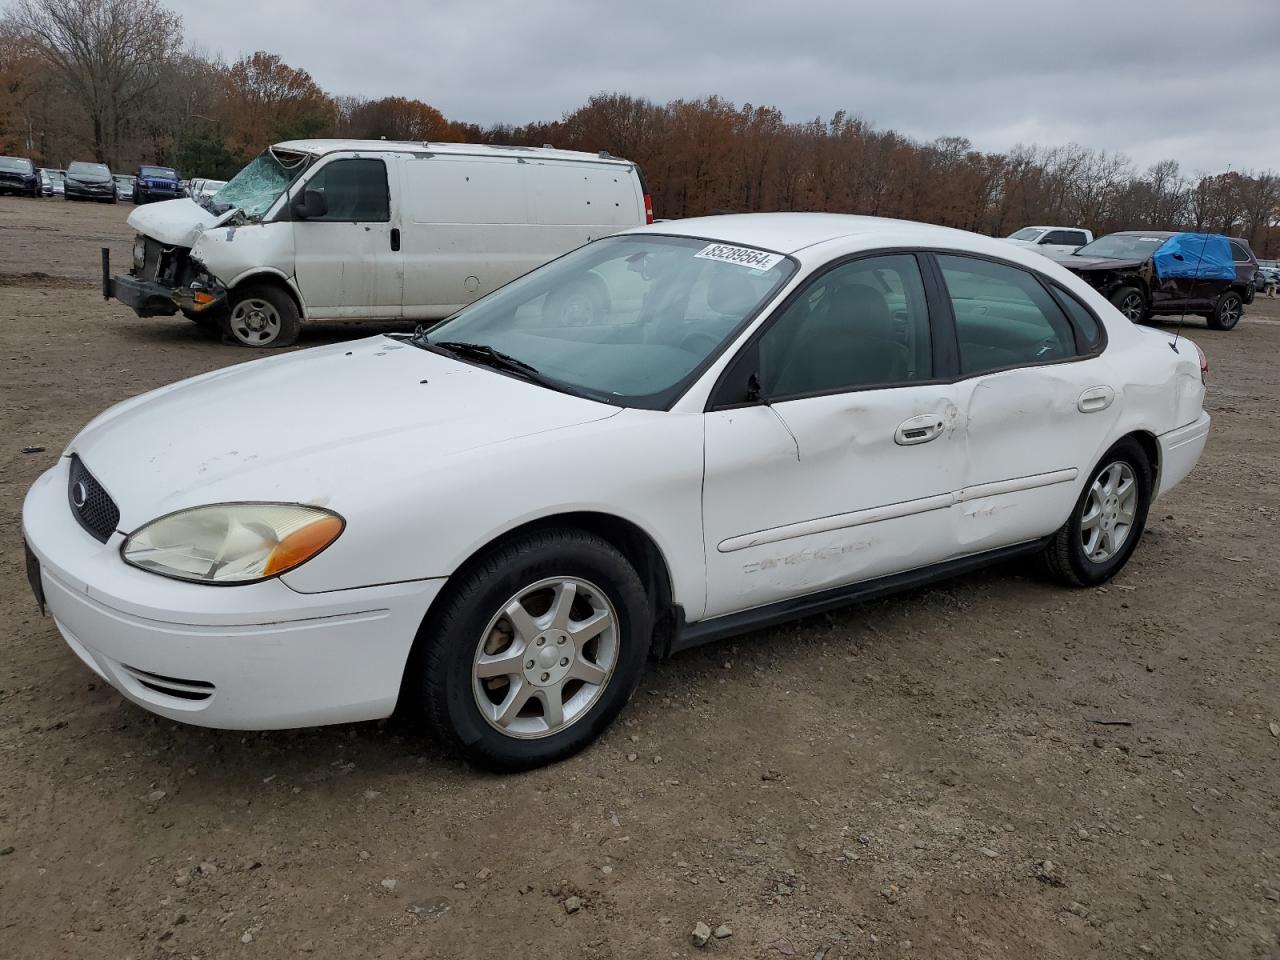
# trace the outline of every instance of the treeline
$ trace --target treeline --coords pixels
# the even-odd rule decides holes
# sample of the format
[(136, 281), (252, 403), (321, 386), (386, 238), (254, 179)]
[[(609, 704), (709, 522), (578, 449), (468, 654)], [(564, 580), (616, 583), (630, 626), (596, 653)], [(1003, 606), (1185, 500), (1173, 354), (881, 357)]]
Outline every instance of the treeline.
[(841, 111), (830, 119), (789, 123), (775, 107), (740, 106), (715, 96), (660, 104), (622, 94), (600, 94), (558, 120), (515, 127), (452, 122), (426, 102), (399, 97), (375, 100), (325, 93), (307, 72), (261, 50), (229, 64), (184, 46), (181, 20), (154, 0), (13, 0), (0, 21), (0, 152), (24, 154), (52, 167), (92, 156), (125, 171), (140, 161), (174, 164), (186, 175), (226, 178), (269, 143), (299, 137), (332, 136), (543, 145), (615, 154), (641, 164), (660, 218), (738, 211), (805, 210), (852, 212), (933, 222), (1000, 236), (1036, 223), (1086, 226), (1098, 233), (1134, 228), (1181, 228), (1224, 232), (1249, 239), (1260, 256), (1280, 256), (1280, 177), (1271, 172), (1187, 173), (1171, 158), (1140, 171), (1123, 155), (1077, 146), (1018, 146), (1005, 153), (981, 151), (959, 136), (919, 142)]

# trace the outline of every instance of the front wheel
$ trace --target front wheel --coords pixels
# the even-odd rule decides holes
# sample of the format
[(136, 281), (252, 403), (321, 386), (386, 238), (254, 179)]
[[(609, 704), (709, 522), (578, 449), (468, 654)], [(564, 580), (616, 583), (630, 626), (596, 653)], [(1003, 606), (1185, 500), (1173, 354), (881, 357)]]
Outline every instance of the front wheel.
[(1043, 553), (1044, 566), (1053, 577), (1072, 586), (1093, 586), (1105, 582), (1121, 569), (1135, 550), (1143, 532), (1151, 499), (1153, 482), (1151, 466), (1143, 449), (1134, 439), (1126, 438), (1111, 448), (1092, 473), (1067, 522), (1052, 536)]
[(406, 677), (406, 691), (415, 695), (430, 726), (457, 753), (476, 766), (499, 771), (527, 769), (562, 760), (587, 746), (615, 719), (639, 683), (650, 646), (652, 617), (641, 580), (629, 562), (609, 542), (584, 531), (565, 529), (532, 532), (497, 548), (449, 587), (441, 609), (424, 623)]
[(276, 348), (288, 346), (296, 342), (300, 329), (300, 318), (297, 306), (287, 292), (278, 287), (267, 284), (251, 284), (235, 291), (223, 320), (223, 329), (229, 338), (245, 346), (264, 348)]
[(1146, 300), (1141, 291), (1134, 287), (1125, 286), (1118, 289), (1109, 297), (1110, 301), (1127, 319), (1136, 324), (1141, 323), (1146, 319), (1148, 310)]
[(1220, 296), (1215, 304), (1214, 309), (1207, 317), (1209, 327), (1216, 330), (1231, 330), (1239, 321), (1243, 315), (1244, 310), (1243, 301), (1239, 293), (1232, 291), (1227, 291)]

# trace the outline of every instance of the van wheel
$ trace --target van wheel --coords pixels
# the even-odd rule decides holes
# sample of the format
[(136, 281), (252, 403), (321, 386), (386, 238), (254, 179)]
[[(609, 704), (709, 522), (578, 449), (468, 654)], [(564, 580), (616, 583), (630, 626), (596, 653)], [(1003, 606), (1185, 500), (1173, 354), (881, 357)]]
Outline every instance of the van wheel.
[(1133, 323), (1138, 324), (1143, 322), (1148, 316), (1148, 308), (1144, 297), (1141, 291), (1135, 287), (1127, 286), (1118, 289), (1109, 298), (1112, 304)]
[(610, 312), (610, 297), (602, 281), (589, 276), (551, 294), (546, 300), (542, 315), (545, 321), (566, 326), (588, 326), (601, 323)]
[(1145, 452), (1135, 439), (1125, 438), (1108, 450), (1089, 478), (1068, 520), (1052, 537), (1045, 547), (1042, 556), (1043, 565), (1053, 578), (1072, 586), (1096, 586), (1111, 578), (1124, 566), (1136, 548), (1144, 529), (1152, 493), (1152, 471)]
[(223, 329), (229, 338), (243, 345), (261, 348), (275, 348), (288, 346), (296, 342), (300, 328), (300, 318), (295, 303), (286, 292), (271, 284), (251, 284), (235, 291), (223, 322)]
[(650, 647), (653, 622), (643, 584), (631, 564), (609, 543), (596, 535), (573, 529), (552, 529), (528, 533), (501, 545), (446, 587), (447, 593), (422, 628), (405, 676), (405, 691), (419, 703), (429, 725), (459, 756), (489, 770), (515, 771), (557, 762), (581, 750), (607, 728), (631, 697), (641, 678)]
[(1240, 320), (1244, 312), (1242, 299), (1239, 293), (1232, 291), (1227, 291), (1218, 298), (1213, 311), (1207, 318), (1209, 327), (1216, 330), (1231, 330)]

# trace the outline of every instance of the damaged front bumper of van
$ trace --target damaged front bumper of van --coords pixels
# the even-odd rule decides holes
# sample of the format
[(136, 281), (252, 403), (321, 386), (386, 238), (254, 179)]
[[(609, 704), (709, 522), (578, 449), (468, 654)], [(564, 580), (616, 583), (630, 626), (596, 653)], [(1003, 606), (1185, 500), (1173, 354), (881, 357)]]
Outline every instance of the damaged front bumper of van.
[(111, 276), (109, 250), (102, 248), (102, 291), (104, 299), (115, 299), (132, 309), (140, 317), (171, 316), (180, 311), (189, 317), (219, 311), (227, 302), (227, 289), (210, 275), (201, 270), (185, 284), (170, 284), (154, 280), (144, 280), (133, 274)]

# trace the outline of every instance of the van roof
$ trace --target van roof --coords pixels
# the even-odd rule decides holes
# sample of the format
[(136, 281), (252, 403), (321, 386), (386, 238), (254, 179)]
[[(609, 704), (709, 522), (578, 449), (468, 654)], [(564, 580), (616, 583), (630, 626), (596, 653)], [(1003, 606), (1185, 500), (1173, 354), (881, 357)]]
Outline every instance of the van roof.
[(277, 148), (319, 155), (345, 151), (430, 153), (475, 156), (539, 158), (615, 164), (633, 166), (631, 161), (606, 155), (543, 147), (409, 141), (340, 139), (306, 139), (281, 142), (273, 145)]

